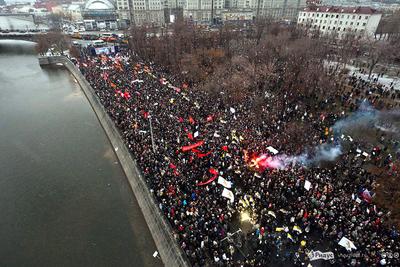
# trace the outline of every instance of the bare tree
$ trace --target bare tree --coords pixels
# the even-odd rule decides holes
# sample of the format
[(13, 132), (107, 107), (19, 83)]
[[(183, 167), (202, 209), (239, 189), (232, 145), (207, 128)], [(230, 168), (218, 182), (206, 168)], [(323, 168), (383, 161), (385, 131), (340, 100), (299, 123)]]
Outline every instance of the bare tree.
[(366, 59), (368, 66), (368, 78), (370, 78), (372, 74), (373, 70), (374, 70), (378, 63), (383, 62), (387, 60), (391, 57), (391, 52), (393, 47), (387, 42), (373, 39), (374, 38), (370, 38), (364, 42), (363, 43), (361, 47), (362, 50)]
[(79, 48), (76, 48), (78, 47), (72, 45), (69, 50), (70, 56), (78, 59), (82, 56), (81, 55)]
[(37, 52), (41, 55), (45, 55), (48, 50), (50, 49), (51, 45), (50, 41), (49, 40), (46, 35), (47, 34), (40, 34), (36, 36), (36, 45), (35, 47)]

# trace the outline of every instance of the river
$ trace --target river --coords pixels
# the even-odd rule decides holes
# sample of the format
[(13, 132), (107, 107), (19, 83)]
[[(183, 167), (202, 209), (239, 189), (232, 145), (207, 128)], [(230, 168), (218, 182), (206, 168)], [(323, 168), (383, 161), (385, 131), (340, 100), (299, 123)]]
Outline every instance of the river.
[(0, 252), (0, 266), (162, 266), (160, 259), (151, 257), (156, 247), (122, 169), (106, 136), (88, 102), (72, 76), (64, 69), (46, 70), (39, 67), (36, 55), (32, 54), (33, 43), (18, 41), (0, 41)]

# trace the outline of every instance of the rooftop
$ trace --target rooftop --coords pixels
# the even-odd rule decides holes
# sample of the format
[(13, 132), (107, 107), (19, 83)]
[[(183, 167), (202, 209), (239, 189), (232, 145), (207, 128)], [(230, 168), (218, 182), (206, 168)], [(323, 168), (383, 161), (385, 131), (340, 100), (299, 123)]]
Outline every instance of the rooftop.
[(334, 6), (310, 6), (305, 8), (304, 7), (303, 11), (310, 12), (334, 13), (358, 14), (373, 14), (380, 13), (379, 11), (370, 7), (354, 7)]

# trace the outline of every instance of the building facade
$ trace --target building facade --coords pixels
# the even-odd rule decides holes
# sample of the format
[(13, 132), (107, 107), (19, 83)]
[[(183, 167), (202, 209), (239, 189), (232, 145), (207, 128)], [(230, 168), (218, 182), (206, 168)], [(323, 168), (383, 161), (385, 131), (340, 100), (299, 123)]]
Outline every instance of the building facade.
[(308, 7), (299, 12), (297, 23), (303, 27), (307, 27), (312, 30), (318, 30), (324, 34), (337, 34), (339, 38), (347, 34), (352, 34), (361, 37), (371, 36), (374, 35), (379, 24), (382, 14), (373, 8), (367, 7), (346, 7), (324, 6), (317, 6), (313, 7)]
[(119, 19), (122, 20), (130, 20), (131, 16), (130, 15), (130, 5), (131, 1), (127, 0), (116, 0), (116, 7)]
[(219, 17), (220, 13), (225, 7), (225, 0), (187, 0), (184, 6), (183, 15), (184, 17), (199, 23), (209, 23), (211, 20), (211, 7), (213, 3), (213, 18)]
[[(297, 17), (298, 12), (306, 6), (306, 0), (214, 0), (214, 17), (221, 18), (223, 21), (226, 18), (246, 18), (250, 17), (255, 18), (256, 16), (269, 17), (273, 19), (283, 20), (286, 19), (295, 21)], [(195, 21), (201, 21), (206, 22), (210, 20), (211, 16), (211, 0), (187, 0), (184, 9), (184, 17), (193, 19)], [(229, 14), (228, 16), (224, 14)], [(252, 13), (252, 15), (248, 14)]]
[[(295, 20), (297, 17), (299, 10), (300, 10), (306, 7), (306, 0), (254, 0), (254, 4), (253, 7), (257, 10), (259, 10), (259, 15), (265, 17), (269, 17), (273, 19), (278, 19)], [(258, 9), (258, 5), (260, 6)]]
[(165, 6), (164, 0), (132, 0), (131, 9), (131, 13), (132, 23), (136, 25), (142, 25), (159, 26), (164, 24), (165, 22), (164, 10)]
[(110, 0), (90, 0), (86, 2), (84, 7), (82, 11), (82, 15), (84, 22), (84, 26), (86, 30), (95, 30), (108, 29), (113, 30), (118, 28), (117, 15), (115, 2)]

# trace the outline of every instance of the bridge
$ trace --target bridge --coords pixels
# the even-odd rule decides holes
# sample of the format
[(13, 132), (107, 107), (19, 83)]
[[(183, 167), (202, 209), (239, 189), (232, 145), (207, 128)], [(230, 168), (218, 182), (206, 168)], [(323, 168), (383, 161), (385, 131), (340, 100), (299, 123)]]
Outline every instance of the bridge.
[(34, 15), (25, 13), (24, 14), (18, 13), (0, 13), (0, 31), (4, 32), (7, 31), (24, 31), (41, 30), (48, 29), (47, 25), (41, 24), (36, 20)]
[(35, 16), (33, 14), (23, 13), (0, 13), (0, 17), (7, 17), (16, 18), (21, 20), (25, 20), (33, 22), (35, 22)]
[(16, 32), (11, 32), (9, 33), (0, 33), (0, 40), (10, 39), (13, 40), (17, 40), (32, 41), (36, 41), (38, 35), (44, 34), (40, 32), (28, 32), (24, 33)]

